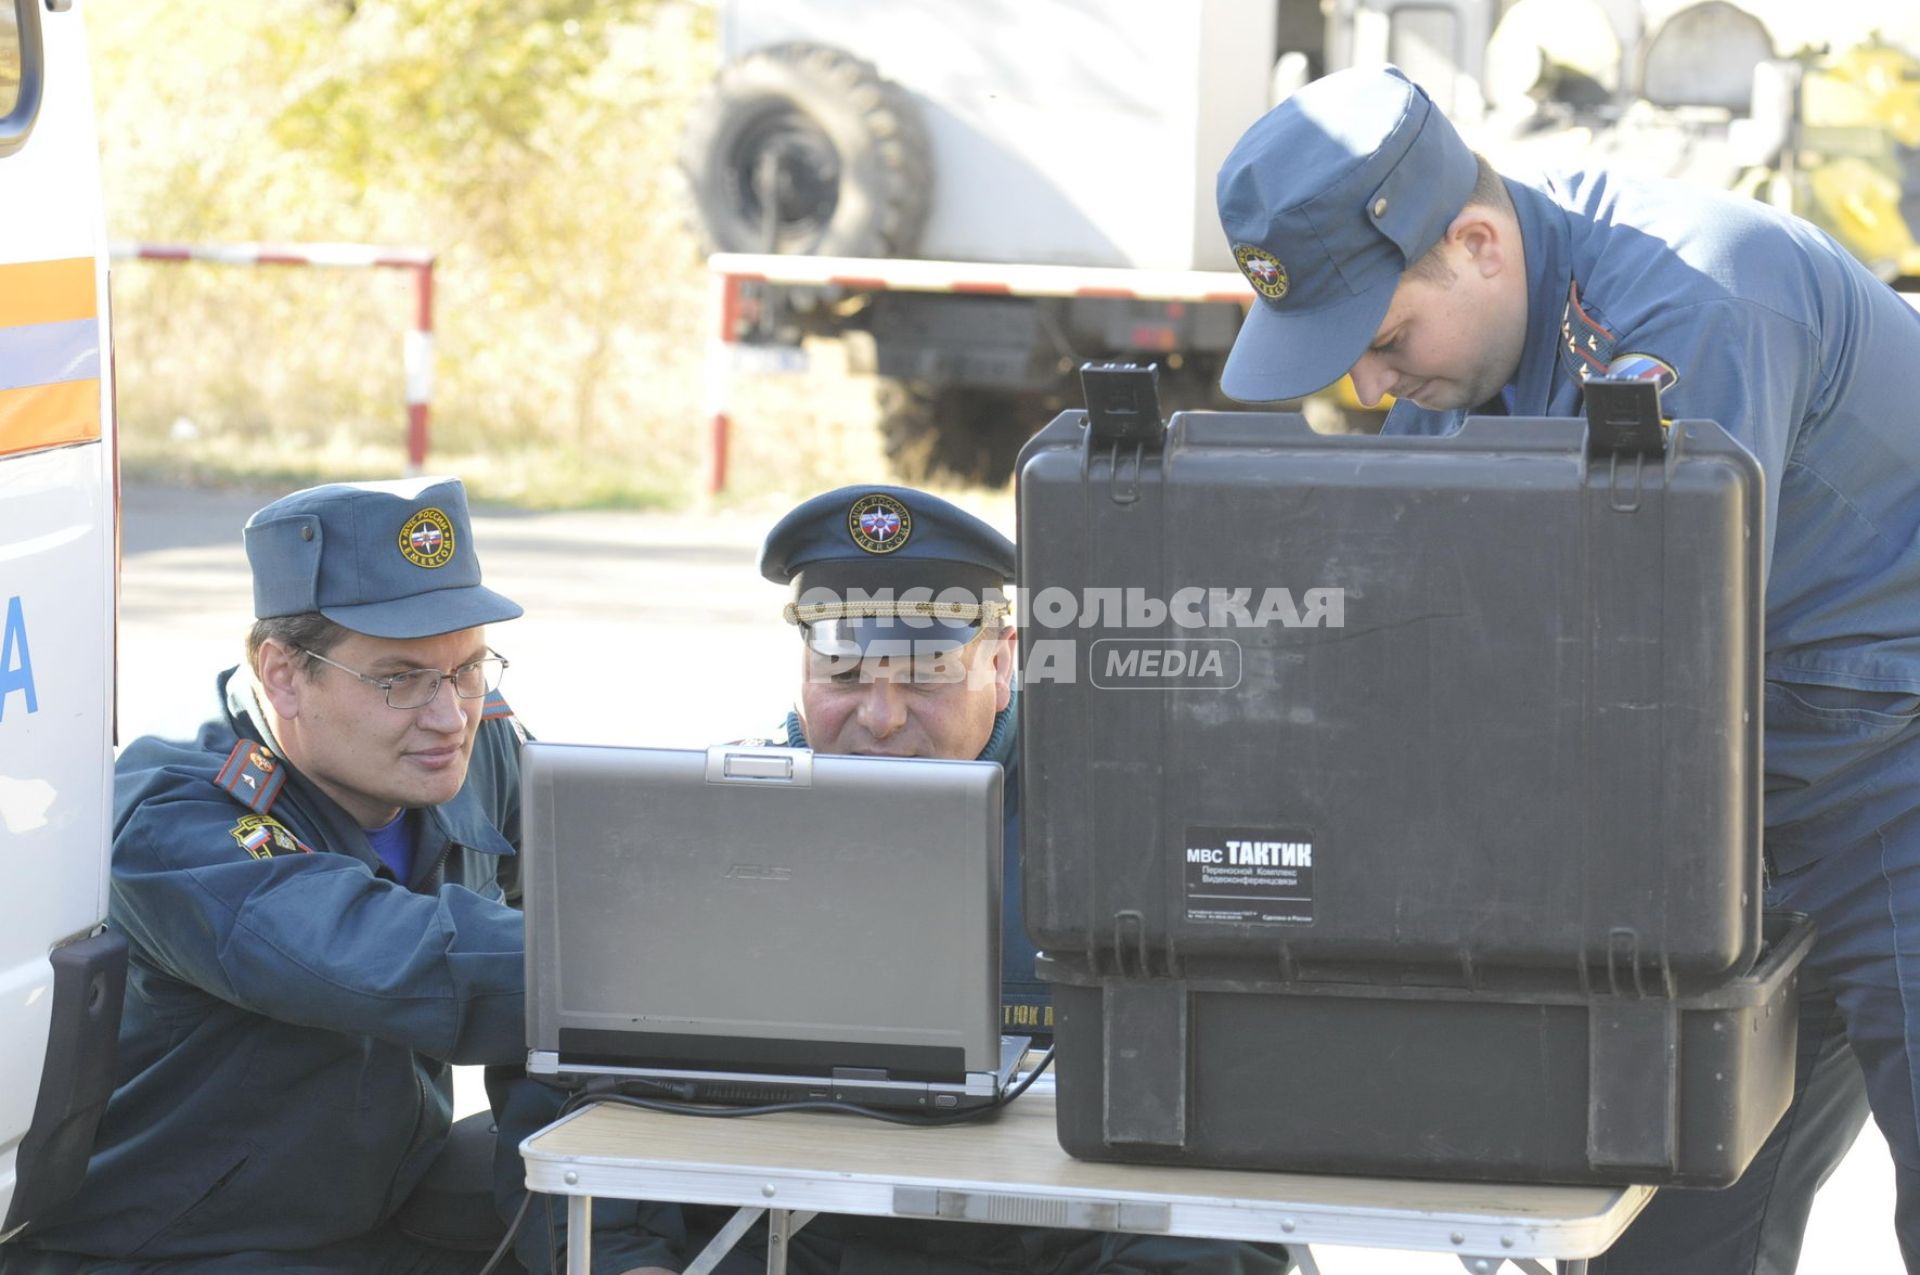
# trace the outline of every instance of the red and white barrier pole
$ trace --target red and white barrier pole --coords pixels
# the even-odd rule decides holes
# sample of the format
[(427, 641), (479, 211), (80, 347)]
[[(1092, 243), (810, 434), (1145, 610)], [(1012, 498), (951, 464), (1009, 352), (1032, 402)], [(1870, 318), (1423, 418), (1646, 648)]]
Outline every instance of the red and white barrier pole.
[(416, 312), (414, 325), (406, 334), (403, 351), (405, 386), (408, 420), (408, 474), (417, 475), (423, 472), (428, 449), (428, 426), (433, 384), (433, 260), (429, 256), (425, 263), (415, 269), (416, 291)]
[(706, 488), (708, 495), (719, 495), (726, 487), (731, 424), (730, 409), (733, 362), (740, 318), (740, 278), (717, 272), (710, 275), (710, 308), (715, 326), (706, 347), (705, 376), (706, 413), (709, 425), (707, 478)]
[(270, 244), (264, 243), (211, 243), (185, 244), (118, 242), (109, 245), (113, 258), (160, 261), (197, 261), (234, 265), (309, 266), (327, 268), (392, 268), (413, 271), (416, 285), (415, 317), (402, 342), (407, 426), (407, 470), (411, 475), (423, 472), (428, 450), (428, 426), (433, 378), (433, 285), (434, 253), (424, 248), (335, 243)]

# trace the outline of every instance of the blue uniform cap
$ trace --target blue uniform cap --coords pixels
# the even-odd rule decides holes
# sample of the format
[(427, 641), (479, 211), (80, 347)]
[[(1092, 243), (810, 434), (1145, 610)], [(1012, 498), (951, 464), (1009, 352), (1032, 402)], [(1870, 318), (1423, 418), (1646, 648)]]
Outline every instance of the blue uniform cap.
[(978, 635), (985, 618), (1004, 612), (1005, 586), (1014, 576), (1016, 559), (1014, 543), (984, 521), (938, 497), (902, 486), (848, 486), (810, 498), (783, 517), (766, 536), (759, 567), (765, 579), (793, 587), (785, 618), (799, 625), (814, 649), (831, 655), (923, 653), (962, 646)]
[(1220, 220), (1238, 265), (1258, 293), (1232, 348), (1220, 382), (1225, 393), (1244, 402), (1299, 398), (1337, 381), (1364, 354), (1381, 324), (1403, 271), (1438, 243), (1471, 194), (1478, 176), (1477, 159), (1431, 99), (1396, 68), (1387, 66), (1343, 70), (1308, 84), (1263, 116), (1239, 140), (1217, 175)]
[(437, 635), (520, 617), (523, 608), (482, 585), (463, 486), (456, 478), (424, 478), (386, 482), (328, 484), (296, 492), (267, 505), (250, 518), (242, 534), (253, 575), (255, 616), (265, 618), (316, 612), (353, 631), (380, 638), (410, 639)]

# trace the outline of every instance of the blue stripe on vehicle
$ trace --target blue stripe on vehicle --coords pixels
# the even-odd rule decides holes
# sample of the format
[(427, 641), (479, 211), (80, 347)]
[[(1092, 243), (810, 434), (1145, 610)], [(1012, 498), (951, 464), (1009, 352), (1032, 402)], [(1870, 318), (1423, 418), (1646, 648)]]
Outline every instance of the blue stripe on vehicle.
[(94, 318), (6, 327), (0, 327), (0, 390), (96, 378), (100, 375), (99, 326)]

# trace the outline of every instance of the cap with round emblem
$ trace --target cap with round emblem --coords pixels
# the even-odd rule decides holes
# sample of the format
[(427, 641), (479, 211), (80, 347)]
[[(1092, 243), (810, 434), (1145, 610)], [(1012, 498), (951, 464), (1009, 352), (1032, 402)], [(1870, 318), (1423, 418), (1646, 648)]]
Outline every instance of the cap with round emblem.
[(458, 478), (423, 478), (397, 481), (329, 484), (292, 493), (258, 510), (242, 533), (253, 577), (255, 616), (261, 618), (317, 612), (353, 631), (377, 637), (408, 639), (456, 631), (520, 617), (523, 608), (482, 585), (464, 490)]
[(985, 620), (1005, 614), (1007, 584), (1014, 577), (1016, 557), (1013, 543), (990, 524), (943, 499), (914, 489), (891, 486), (852, 486), (816, 495), (785, 515), (766, 536), (760, 571), (767, 580), (793, 586), (785, 617), (800, 627), (817, 650), (839, 653), (868, 650), (883, 640), (909, 640), (921, 651), (930, 644), (960, 645), (978, 635)]

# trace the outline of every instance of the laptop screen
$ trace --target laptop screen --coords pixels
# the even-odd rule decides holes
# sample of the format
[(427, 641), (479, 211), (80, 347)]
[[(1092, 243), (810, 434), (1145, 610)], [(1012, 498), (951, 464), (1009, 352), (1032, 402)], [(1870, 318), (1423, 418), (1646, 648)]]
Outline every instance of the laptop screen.
[(992, 1070), (998, 1065), (1002, 771), (995, 763), (817, 755), (803, 750), (745, 747), (686, 750), (533, 743), (523, 751), (522, 865), (527, 923), (529, 1041), (533, 1050), (554, 1052), (569, 1073), (633, 1067), (820, 1074), (860, 1067), (928, 1077)]

